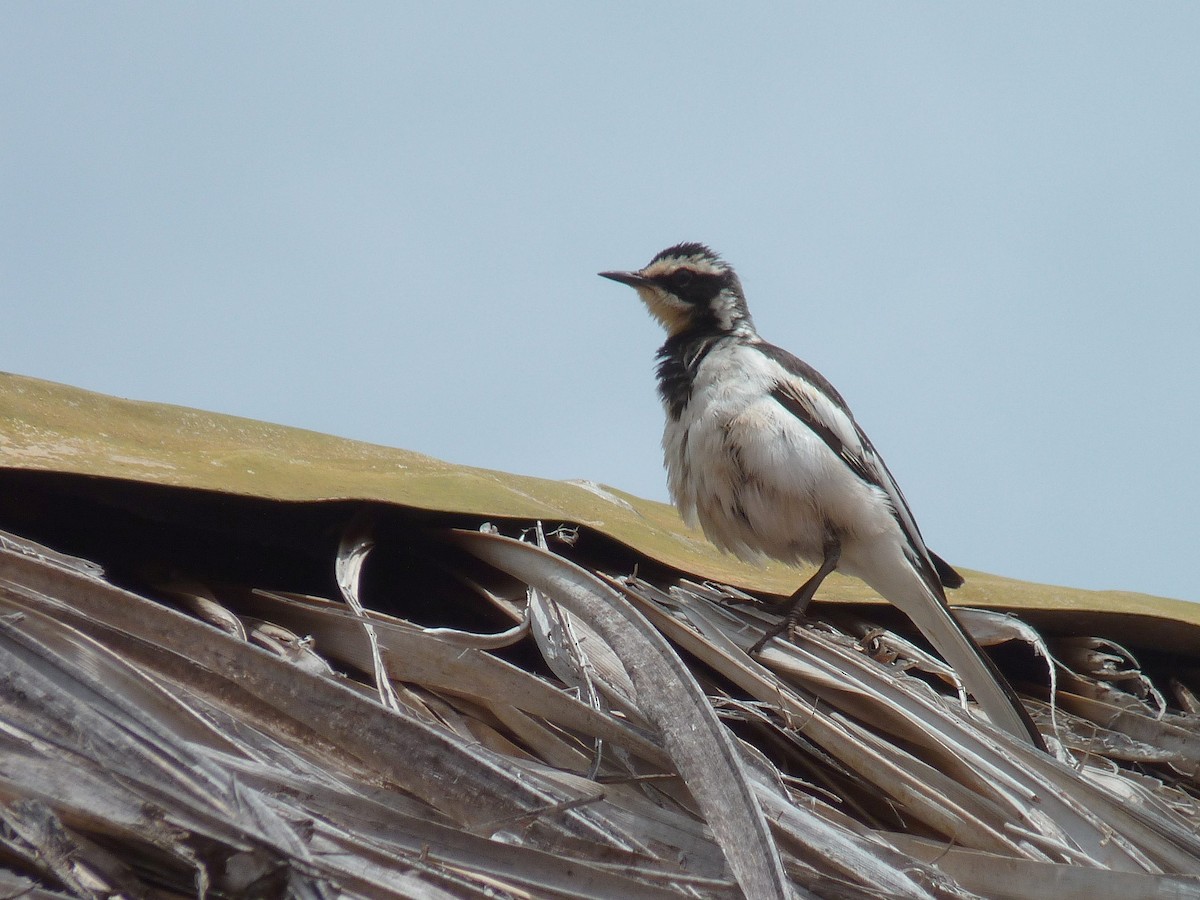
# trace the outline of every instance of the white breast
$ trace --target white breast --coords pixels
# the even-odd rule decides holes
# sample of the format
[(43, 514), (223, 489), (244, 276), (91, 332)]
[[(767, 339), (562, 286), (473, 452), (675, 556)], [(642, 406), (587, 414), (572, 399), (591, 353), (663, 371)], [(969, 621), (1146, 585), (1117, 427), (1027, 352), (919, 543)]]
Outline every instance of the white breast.
[[(820, 562), (826, 532), (831, 529), (841, 540), (845, 551), (858, 541), (897, 528), (884, 492), (860, 479), (818, 436), (770, 395), (774, 386), (790, 376), (778, 363), (748, 345), (732, 340), (717, 344), (700, 363), (687, 407), (678, 421), (668, 420), (663, 442), (670, 494), (687, 522), (699, 524), (712, 543), (749, 561), (765, 555), (788, 562)], [(858, 433), (849, 417), (825, 400), (820, 413), (847, 447), (858, 449)]]

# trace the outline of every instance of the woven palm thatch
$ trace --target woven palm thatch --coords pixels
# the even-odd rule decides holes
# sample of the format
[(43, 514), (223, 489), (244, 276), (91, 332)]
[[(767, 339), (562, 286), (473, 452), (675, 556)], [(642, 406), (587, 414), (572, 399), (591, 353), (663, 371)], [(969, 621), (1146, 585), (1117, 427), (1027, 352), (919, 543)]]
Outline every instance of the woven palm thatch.
[(769, 603), (803, 576), (785, 569), (750, 570), (712, 552), (663, 507), (592, 485), (558, 484), (449, 466), (411, 454), (176, 408), (131, 403), (7, 375), (0, 392), (0, 896), (145, 897), (965, 897), (1200, 897), (1200, 606), (1151, 598), (1050, 589), (968, 572), (963, 619), (1021, 693), (1054, 752), (1045, 755), (989, 727), (900, 617), (853, 582), (833, 579), (806, 625), (753, 659), (745, 651), (774, 617)]

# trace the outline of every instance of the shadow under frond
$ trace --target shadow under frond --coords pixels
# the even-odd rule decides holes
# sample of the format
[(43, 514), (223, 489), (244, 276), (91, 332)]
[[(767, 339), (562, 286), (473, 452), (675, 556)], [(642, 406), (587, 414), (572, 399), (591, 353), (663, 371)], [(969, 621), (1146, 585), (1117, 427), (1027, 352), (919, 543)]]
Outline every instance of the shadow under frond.
[(1196, 658), (1123, 641), (1077, 616), (1068, 633), (991, 612), (964, 613), (964, 622), (1015, 684), (1058, 757), (1038, 752), (988, 725), (957, 688), (953, 674), (885, 607), (817, 604), (805, 625), (754, 659), (745, 652), (774, 618), (770, 599), (689, 577), (575, 523), (476, 519), (360, 502), (291, 503), (44, 473), (7, 472), (0, 515), (0, 651), (3, 655), (3, 864), (6, 882), (76, 896), (155, 891), (157, 896), (786, 896), (791, 890), (826, 897), (1037, 896), (1046, 883), (1144, 896), (1171, 885), (1180, 897), (1200, 886), (1200, 751)]
[(750, 570), (712, 553), (665, 508), (597, 485), (565, 485), (454, 467), (418, 456), (206, 413), (130, 403), (9, 375), (0, 382), (0, 894), (51, 897), (948, 897), (1200, 896), (1200, 613), (1181, 602), (1048, 588), (970, 572), (955, 614), (1019, 693), (1051, 752), (1042, 752), (991, 726), (946, 666), (900, 614), (848, 579), (831, 579), (799, 628), (750, 655), (796, 573)]

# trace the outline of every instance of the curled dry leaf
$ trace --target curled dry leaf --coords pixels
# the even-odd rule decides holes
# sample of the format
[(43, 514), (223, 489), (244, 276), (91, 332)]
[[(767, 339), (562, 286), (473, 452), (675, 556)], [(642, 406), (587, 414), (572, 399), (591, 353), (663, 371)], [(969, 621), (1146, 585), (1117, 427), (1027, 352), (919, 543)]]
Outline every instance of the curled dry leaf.
[[(746, 652), (772, 617), (770, 601), (803, 578), (779, 567), (751, 570), (715, 554), (668, 509), (621, 493), (453, 467), (425, 457), (172, 408), (137, 405), (0, 375), (0, 437), (18, 452), (0, 458), (0, 596), (0, 891), (48, 896), (549, 897), (883, 897), (1200, 896), (1199, 616), (1193, 606), (1153, 598), (1049, 589), (972, 572), (958, 596), (987, 609), (959, 616), (1021, 695), (1060, 758), (1031, 750), (965, 710), (952, 676), (905, 623), (853, 581), (831, 577), (793, 637), (752, 658)], [(135, 451), (160, 463), (135, 474), (115, 462)]]

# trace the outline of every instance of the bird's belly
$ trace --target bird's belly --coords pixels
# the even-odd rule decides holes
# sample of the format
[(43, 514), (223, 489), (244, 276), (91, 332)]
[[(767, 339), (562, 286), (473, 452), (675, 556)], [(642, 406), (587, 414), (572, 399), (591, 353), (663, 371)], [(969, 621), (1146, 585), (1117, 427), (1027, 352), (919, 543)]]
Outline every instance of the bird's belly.
[(740, 403), (710, 404), (706, 409), (669, 424), (663, 439), (671, 495), (686, 520), (699, 524), (710, 541), (722, 549), (749, 560), (767, 556), (787, 562), (820, 562), (828, 535), (836, 538), (845, 545), (896, 526), (883, 493), (854, 474), (823, 440), (768, 396)]

